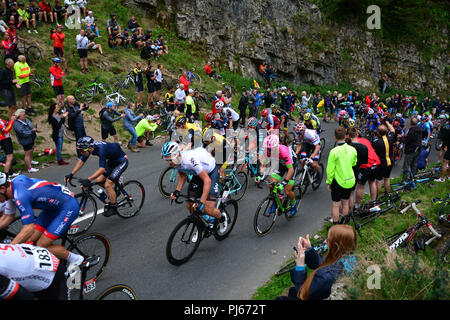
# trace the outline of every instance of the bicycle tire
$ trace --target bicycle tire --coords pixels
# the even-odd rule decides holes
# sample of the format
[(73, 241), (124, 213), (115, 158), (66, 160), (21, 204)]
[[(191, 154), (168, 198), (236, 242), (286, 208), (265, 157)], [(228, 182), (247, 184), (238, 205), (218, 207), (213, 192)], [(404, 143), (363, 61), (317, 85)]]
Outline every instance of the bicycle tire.
[(296, 264), (295, 260), (293, 261), (291, 261), (283, 265), (275, 274), (276, 277), (278, 277), (287, 273), (291, 271), (290, 270), (296, 266)]
[[(315, 179), (312, 183), (311, 185), (313, 190), (317, 190), (321, 184), (321, 182), (323, 179), (324, 167), (322, 163), (319, 163), (321, 170), (319, 174), (316, 170), (315, 173)], [(319, 175), (319, 179), (317, 182), (317, 175)]]
[[(275, 199), (273, 196), (268, 196), (262, 200), (262, 202), (258, 206), (254, 216), (253, 225), (255, 233), (259, 236), (262, 237), (270, 233), (274, 227), (278, 214), (277, 212), (279, 209)], [(272, 204), (273, 205), (277, 206), (273, 213), (269, 213), (267, 209), (272, 208)], [(260, 222), (262, 221), (265, 216), (266, 220), (268, 221), (267, 226), (263, 226)], [(268, 203), (265, 205), (266, 201)]]
[(320, 138), (320, 147), (319, 160), (320, 162), (323, 152), (323, 151), (325, 147), (326, 142), (325, 138)]
[[(178, 173), (173, 172), (172, 170), (177, 170), (169, 166), (162, 172), (159, 178), (158, 186), (161, 194), (166, 198), (170, 198), (170, 194), (175, 190), (178, 183)], [(167, 183), (164, 182), (167, 177), (169, 179)]]
[(201, 84), (202, 82), (201, 76), (197, 73), (196, 72), (192, 72), (193, 74), (197, 79), (194, 80), (196, 83), (198, 80), (198, 84)]
[(92, 89), (84, 88), (80, 88), (75, 91), (74, 95), (77, 101), (91, 103), (94, 97), (94, 95)]
[(309, 181), (307, 176), (307, 172), (305, 172), (305, 176), (302, 183), (300, 184), (299, 185), (302, 195), (306, 194), (307, 188), (308, 190)]
[[(120, 284), (119, 284), (108, 288), (99, 295), (96, 299), (97, 300), (138, 300), (136, 295), (132, 288), (126, 285)], [(124, 299), (116, 298), (119, 297), (117, 296), (125, 298)]]
[(448, 199), (444, 199), (440, 205), (440, 206), (437, 213), (438, 217), (438, 221), (440, 221), (449, 224), (450, 222), (448, 219), (450, 214), (450, 199), (446, 198)]
[(450, 251), (450, 241), (448, 241), (446, 245), (442, 251), (440, 257), (441, 257), (441, 261), (447, 263), (447, 265), (450, 259), (449, 255)]
[[(117, 189), (116, 193), (117, 195), (117, 210), (119, 217), (126, 219), (133, 217), (139, 213), (145, 201), (145, 190), (143, 185), (139, 181), (135, 180), (130, 180), (125, 182), (122, 186), (122, 190)], [(128, 208), (134, 208), (128, 212), (127, 211)]]
[[(93, 279), (98, 280), (103, 273), (109, 261), (111, 253), (111, 247), (108, 239), (103, 235), (99, 233), (90, 233), (86, 234), (75, 240), (75, 242), (68, 247), (67, 250), (81, 255), (85, 257), (92, 256), (100, 256), (100, 260), (99, 263), (92, 267), (87, 271), (86, 278), (87, 280)], [(89, 245), (86, 243), (89, 242)]]
[(68, 232), (68, 236), (78, 236), (85, 233), (92, 225), (96, 219), (97, 214), (98, 210), (97, 203), (91, 194), (86, 196), (82, 192), (74, 196), (76, 198), (80, 206), (79, 214), (76, 220), (72, 224), (69, 228)]
[[(239, 201), (244, 197), (247, 191), (248, 187), (248, 181), (249, 181), (247, 173), (243, 171), (239, 171), (235, 176), (235, 177), (239, 182), (241, 188), (235, 192), (231, 193), (230, 197), (238, 202)], [(232, 187), (233, 190), (236, 186), (237, 188), (236, 183), (233, 178), (234, 185)], [(242, 178), (240, 180), (239, 176), (240, 177)]]
[(227, 225), (225, 229), (221, 230), (223, 223), (218, 224), (216, 232), (214, 232), (214, 236), (216, 240), (221, 241), (225, 239), (230, 234), (234, 227), (238, 216), (238, 205), (236, 200), (230, 199), (224, 203), (223, 202), (219, 208), (219, 209), (222, 213), (224, 212), (226, 216), (227, 221)]
[[(169, 262), (173, 265), (179, 266), (187, 262), (194, 254), (198, 248), (200, 244), (204, 227), (200, 225), (199, 221), (191, 216), (189, 216), (178, 223), (170, 235), (166, 247), (166, 256)], [(187, 250), (187, 254), (184, 254), (179, 257), (178, 258), (178, 254), (175, 254), (175, 248), (172, 248), (172, 244), (175, 244), (177, 248), (180, 244), (180, 242), (187, 245), (191, 245), (191, 249)], [(182, 232), (180, 240), (178, 240), (175, 238), (180, 231)]]
[(37, 46), (31, 46), (27, 48), (26, 47), (25, 54), (28, 64), (33, 65), (41, 61), (42, 57), (42, 54), (40, 50)]
[(75, 132), (69, 129), (67, 124), (64, 124), (64, 129), (63, 133), (66, 138), (71, 141), (76, 141), (76, 139)]

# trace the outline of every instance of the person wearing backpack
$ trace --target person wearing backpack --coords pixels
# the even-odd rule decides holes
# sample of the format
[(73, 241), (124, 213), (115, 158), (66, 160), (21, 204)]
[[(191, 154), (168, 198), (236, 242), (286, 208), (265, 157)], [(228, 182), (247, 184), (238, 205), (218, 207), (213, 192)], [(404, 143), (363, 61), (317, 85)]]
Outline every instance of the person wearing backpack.
[[(106, 106), (99, 111), (99, 114), (101, 122), (101, 133), (102, 141), (105, 143), (108, 136), (112, 136), (115, 143), (118, 143), (118, 138), (116, 130), (114, 126), (114, 122), (118, 121), (125, 117), (125, 113), (119, 113), (115, 108), (114, 102), (108, 102)], [(115, 119), (114, 116), (118, 116)]]

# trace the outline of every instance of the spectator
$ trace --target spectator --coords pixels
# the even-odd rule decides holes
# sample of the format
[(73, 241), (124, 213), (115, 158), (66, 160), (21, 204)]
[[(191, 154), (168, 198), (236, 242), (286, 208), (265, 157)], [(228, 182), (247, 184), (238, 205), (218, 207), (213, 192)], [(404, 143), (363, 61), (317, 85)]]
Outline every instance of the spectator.
[(55, 0), (55, 4), (53, 7), (52, 11), (55, 19), (54, 21), (57, 25), (58, 24), (60, 23), (57, 21), (62, 21), (66, 19), (67, 15), (65, 7), (61, 5), (59, 0)]
[[(352, 254), (356, 249), (357, 243), (357, 239), (355, 231), (352, 226), (344, 225), (337, 225), (331, 227), (328, 231), (327, 241), (328, 251), (326, 257), (321, 257), (311, 245), (308, 234), (305, 238), (299, 237), (295, 257), (296, 267), (290, 270), (291, 279), (295, 287), (291, 287), (287, 296), (283, 296), (277, 297), (277, 300), (323, 300), (330, 296), (333, 284), (340, 275), (345, 272), (352, 273), (356, 266), (356, 259)], [(315, 269), (308, 277), (305, 265), (310, 269)]]
[(186, 96), (184, 88), (184, 84), (180, 84), (176, 91), (175, 92), (175, 104), (178, 111), (183, 112)]
[(62, 79), (65, 77), (65, 73), (63, 71), (60, 66), (60, 63), (63, 61), (57, 57), (52, 59), (53, 63), (54, 63), (52, 67), (51, 66), (49, 70), (50, 74), (50, 82), (52, 87), (53, 87), (55, 94), (57, 98), (57, 104), (61, 109), (64, 105), (64, 91)]
[(21, 24), (22, 19), (19, 15), (17, 9), (18, 9), (17, 4), (16, 2), (10, 2), (10, 4), (9, 8), (7, 8), (5, 16), (8, 22), (9, 21), (13, 21), (13, 24), (15, 28), (18, 28)]
[(189, 87), (189, 86), (191, 83), (192, 82), (187, 79), (187, 72), (185, 71), (183, 71), (182, 74), (179, 79), (180, 83), (181, 83), (184, 85), (184, 89), (187, 96), (188, 95)]
[(143, 32), (143, 28), (141, 27), (140, 26), (138, 22), (136, 21), (134, 16), (131, 16), (130, 20), (128, 22), (128, 28), (133, 34), (135, 30), (141, 37), (144, 33)]
[[(165, 43), (163, 37), (164, 36), (160, 34), (157, 39), (157, 43), (160, 48), (162, 48), (163, 52), (166, 54), (168, 54), (168, 47)], [(220, 78), (218, 78), (219, 80), (221, 77), (220, 75), (215, 75)]]
[(55, 29), (51, 29), (50, 34), (50, 39), (53, 40), (53, 49), (54, 57), (62, 58), (64, 69), (67, 75), (67, 65), (64, 52), (64, 43), (65, 35), (62, 31), (63, 26), (59, 24), (58, 23), (56, 31)]
[(5, 33), (8, 28), (9, 28), (7, 24), (2, 20), (0, 18), (0, 32)]
[(37, 126), (33, 126), (32, 122), (28, 119), (26, 113), (24, 109), (18, 109), (15, 113), (17, 119), (13, 125), (19, 144), (21, 144), (25, 152), (25, 156), (24, 161), (27, 167), (29, 173), (39, 172), (39, 169), (34, 168), (31, 166), (39, 163), (31, 159), (33, 155), (35, 138), (36, 138)]
[(125, 117), (123, 118), (124, 128), (133, 136), (128, 144), (128, 149), (129, 149), (134, 152), (139, 152), (139, 148), (136, 147), (137, 137), (138, 139), (137, 133), (135, 127), (135, 125), (137, 121), (142, 119), (144, 115), (142, 113), (137, 116), (136, 116), (134, 112), (136, 107), (134, 103), (132, 102), (128, 103), (128, 106), (124, 109)]
[(80, 12), (75, 9), (77, 8), (74, 8), (78, 5), (76, 4), (77, 0), (64, 0), (64, 6), (66, 10), (65, 15), (65, 24), (67, 28), (71, 28), (71, 26), (74, 26), (75, 22), (75, 17), (71, 17), (75, 14), (77, 14), (77, 19), (79, 24), (80, 22)]
[(239, 116), (241, 120), (241, 126), (244, 127), (245, 127), (246, 123), (246, 118), (245, 120), (246, 114), (246, 110), (248, 106), (249, 102), (250, 91), (247, 91), (243, 92), (241, 99), (240, 99), (238, 108), (240, 113), (239, 112)]
[(155, 97), (157, 104), (160, 100), (161, 92), (162, 87), (163, 77), (161, 69), (162, 69), (162, 64), (158, 64), (157, 67), (154, 72), (155, 78)]
[(389, 193), (390, 187), (390, 176), (393, 165), (394, 160), (393, 153), (393, 146), (395, 138), (395, 130), (389, 121), (384, 121), (385, 125), (381, 124), (378, 128), (378, 138), (373, 141), (372, 144), (373, 147), (380, 160), (380, 163), (376, 177), (377, 191), (378, 196), (381, 190), (382, 185), (381, 181), (384, 180), (384, 190), (385, 194)]
[[(31, 34), (30, 25), (30, 13), (25, 9), (24, 4), (23, 2), (19, 2), (17, 11), (19, 16), (19, 21), (18, 28), (19, 30), (23, 22), (25, 24), (29, 34), (30, 32)], [(34, 30), (37, 34), (36, 28), (35, 30), (36, 25), (36, 21), (34, 20), (32, 21), (31, 21), (34, 28)]]
[(379, 86), (382, 94), (384, 94), (385, 93), (388, 86), (388, 78), (387, 74), (384, 74), (380, 80), (379, 82)]
[(96, 33), (97, 37), (102, 37), (99, 35), (99, 31), (98, 27), (95, 22), (96, 19), (93, 16), (93, 12), (91, 11), (89, 11), (87, 16), (85, 17), (84, 22), (86, 27), (86, 31), (89, 30)]
[(306, 108), (308, 106), (309, 102), (309, 101), (312, 97), (312, 95), (311, 93), (308, 99), (306, 96), (306, 91), (302, 91), (302, 95), (301, 108)]
[(119, 34), (121, 31), (121, 29), (119, 23), (117, 22), (115, 13), (111, 13), (110, 15), (110, 19), (107, 22), (107, 29), (108, 35), (111, 35), (114, 29), (116, 29)]
[(8, 108), (8, 119), (12, 116), (16, 110), (16, 98), (14, 88), (14, 86), (20, 89), (19, 80), (15, 78), (14, 73), (14, 61), (8, 57), (5, 61), (5, 68), (0, 70), (0, 92), (3, 98), (3, 102)]
[(123, 32), (123, 33), (118, 34), (121, 41), (121, 45), (126, 49), (128, 49), (130, 47), (131, 43), (131, 35), (129, 33), (127, 28), (125, 28)]
[(432, 111), (432, 115), (435, 116), (437, 111), (440, 111), (441, 107), (440, 98), (438, 95), (434, 101), (433, 100)]
[(273, 93), (271, 89), (269, 87), (266, 91), (266, 94), (264, 96), (264, 100), (265, 108), (267, 108), (268, 109), (270, 114), (272, 113), (272, 106), (274, 103), (273, 97)]
[[(45, 22), (47, 23), (49, 22), (48, 19), (53, 25), (54, 19), (54, 17), (56, 21), (56, 14), (53, 14), (52, 9), (50, 4), (47, 0), (43, 0), (39, 2), (39, 8), (41, 12), (41, 17), (43, 17)], [(42, 18), (38, 19), (41, 20), (41, 19)]]
[(223, 101), (225, 105), (225, 101), (223, 96), (223, 92), (221, 90), (217, 90), (219, 91), (216, 91), (216, 95), (213, 97), (212, 110), (213, 114), (215, 115), (220, 112), (219, 111), (216, 107), (216, 103), (219, 101)]
[[(357, 153), (356, 149), (345, 142), (346, 134), (345, 129), (339, 126), (335, 131), (336, 146), (330, 151), (327, 164), (327, 177), (326, 181), (328, 189), (331, 193), (333, 203), (332, 210), (332, 216), (333, 224), (337, 224), (339, 220), (339, 214), (346, 216), (349, 211), (349, 198), (355, 183), (355, 178), (353, 168), (357, 162)], [(342, 210), (340, 213), (340, 206)]]
[(153, 41), (149, 40), (148, 41), (147, 40), (142, 48), (140, 55), (141, 59), (149, 61), (153, 55), (152, 42)]
[[(135, 128), (138, 136), (137, 143), (136, 145), (141, 148), (145, 148), (146, 146), (150, 146), (154, 145), (150, 142), (150, 132), (154, 132), (157, 128), (161, 120), (157, 120), (153, 117), (155, 116), (148, 115), (147, 117), (139, 121)], [(144, 136), (145, 138), (145, 143), (144, 140)]]
[(5, 54), (5, 60), (9, 58), (13, 60), (14, 62), (17, 61), (18, 55), (18, 51), (17, 47), (16, 40), (11, 40), (9, 33), (5, 32), (3, 39), (1, 43), (3, 50), (4, 48)]
[(147, 81), (148, 94), (147, 105), (150, 109), (154, 109), (154, 95), (156, 88), (156, 78), (155, 73), (152, 69), (152, 67), (150, 61), (149, 61), (145, 71), (144, 71)]
[(84, 73), (89, 72), (88, 67), (88, 50), (90, 41), (86, 35), (84, 29), (81, 29), (79, 33), (76, 37), (77, 49), (80, 60), (80, 62), (81, 72)]
[(95, 37), (96, 37), (92, 31), (93, 30), (88, 29), (86, 32), (86, 37), (88, 38), (89, 42), (88, 46), (88, 50), (98, 50), (101, 56), (106, 56), (103, 52), (101, 44), (97, 43), (94, 42)]
[(171, 86), (169, 86), (167, 91), (164, 97), (164, 104), (167, 111), (171, 112), (175, 111), (175, 102), (174, 95), (175, 89)]
[(28, 115), (32, 115), (36, 113), (31, 107), (31, 85), (29, 77), (35, 69), (29, 67), (29, 66), (24, 55), (20, 55), (17, 62), (14, 65), (14, 69), (18, 83), (20, 86), (20, 92), (22, 100), (22, 105)]
[(153, 42), (152, 37), (152, 30), (147, 30), (145, 34), (142, 37), (142, 41), (145, 42), (149, 41), (149, 39), (152, 43)]
[(403, 172), (403, 177), (402, 182), (405, 183), (410, 177), (410, 172), (415, 175), (417, 168), (417, 159), (420, 153), (422, 142), (422, 129), (418, 125), (418, 118), (411, 118), (410, 123), (410, 127), (407, 133), (404, 138), (404, 161), (402, 170)]
[(136, 87), (137, 93), (137, 105), (138, 107), (142, 107), (142, 99), (144, 86), (143, 83), (143, 72), (144, 72), (141, 67), (141, 63), (137, 61), (136, 66), (133, 70), (134, 82)]
[[(68, 116), (68, 126), (69, 130), (74, 131), (75, 135), (75, 140), (78, 141), (82, 137), (86, 136), (86, 134), (83, 117), (81, 113), (89, 108), (88, 104), (84, 103), (80, 106), (80, 104), (76, 101), (74, 97), (70, 95), (66, 97)], [(78, 156), (82, 155), (77, 149)]]
[(27, 8), (27, 12), (30, 14), (32, 23), (33, 23), (34, 31), (37, 35), (38, 31), (36, 29), (36, 24), (38, 20), (40, 22), (42, 18), (42, 13), (39, 8), (36, 4), (35, 0), (30, 0), (30, 3), (28, 7)]
[[(131, 45), (138, 50), (141, 50), (141, 47), (143, 47), (145, 43), (142, 40), (141, 42), (142, 36), (137, 32), (139, 31), (136, 30), (132, 31), (131, 41)], [(147, 60), (146, 58), (145, 60)]]
[(431, 148), (426, 142), (422, 141), (422, 148), (417, 160), (417, 170), (423, 170), (427, 168), (428, 166), (428, 157), (430, 153)]
[[(211, 65), (211, 61), (207, 61), (207, 63), (205, 67), (205, 72), (212, 80), (212, 78), (217, 76), (215, 70), (212, 70)], [(218, 79), (220, 79), (219, 77)]]
[(88, 1), (86, 0), (74, 0), (76, 1), (76, 5), (79, 7), (81, 12), (83, 16), (87, 16), (88, 15), (87, 10), (87, 6), (86, 8)]
[(117, 27), (113, 27), (115, 28), (112, 28), (111, 33), (109, 33), (108, 46), (113, 49), (117, 49), (120, 45), (122, 41), (122, 40), (119, 35), (119, 30)]
[(448, 167), (450, 160), (450, 122), (448, 118), (447, 117), (446, 123), (442, 124), (442, 127), (440, 131), (441, 132), (440, 136), (442, 140), (443, 144), (443, 148), (445, 148), (446, 152), (444, 153), (442, 165), (441, 170), (441, 175), (439, 179), (435, 179), (434, 181), (439, 182), (444, 182), (446, 178), (449, 179), (448, 174)]
[(188, 94), (186, 97), (185, 102), (185, 108), (184, 112), (188, 121), (192, 123), (197, 120), (198, 120), (199, 116), (199, 113), (197, 108), (193, 99), (194, 94), (194, 90), (193, 89), (189, 89)]
[(316, 115), (319, 111), (318, 112), (318, 107), (317, 107), (319, 103), (323, 98), (322, 98), (320, 93), (318, 90), (313, 98), (312, 105), (312, 107), (314, 112)]
[[(368, 162), (368, 148), (363, 144), (358, 142), (357, 137), (358, 131), (355, 127), (351, 127), (347, 129), (348, 142), (347, 140), (348, 144), (356, 149), (357, 153), (357, 162), (353, 169), (355, 178), (357, 178), (359, 175), (361, 165)], [(352, 189), (349, 200), (349, 210), (352, 211), (354, 210), (354, 192), (358, 183), (356, 183)]]
[[(106, 142), (107, 136), (112, 136), (115, 143), (118, 143), (118, 138), (116, 130), (113, 123), (118, 121), (125, 117), (125, 113), (119, 113), (115, 108), (114, 102), (107, 102), (106, 108), (102, 108), (100, 111), (101, 129), (101, 133), (102, 141)], [(118, 116), (115, 119), (114, 116)]]
[(10, 133), (13, 128), (14, 123), (16, 119), (16, 115), (12, 115), (7, 123), (4, 119), (0, 119), (0, 145), (6, 158), (4, 169), (4, 173), (8, 176), (12, 176), (10, 171), (12, 167), (13, 157), (13, 147), (11, 135)]
[(53, 103), (50, 107), (48, 113), (48, 119), (47, 117), (48, 122), (52, 127), (52, 133), (51, 137), (55, 143), (56, 149), (56, 157), (59, 165), (67, 165), (70, 163), (65, 162), (62, 158), (62, 150), (64, 139), (63, 133), (64, 131), (64, 126), (65, 119), (68, 115), (68, 112), (61, 112), (60, 106), (56, 103)]

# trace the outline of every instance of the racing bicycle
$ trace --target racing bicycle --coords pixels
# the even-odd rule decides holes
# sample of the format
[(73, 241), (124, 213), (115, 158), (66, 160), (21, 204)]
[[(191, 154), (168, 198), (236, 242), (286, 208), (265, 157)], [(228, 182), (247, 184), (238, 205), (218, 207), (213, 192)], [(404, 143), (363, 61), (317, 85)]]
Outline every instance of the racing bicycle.
[[(77, 141), (76, 140), (75, 132), (69, 129), (69, 126), (67, 122), (64, 122), (63, 126), (63, 133), (65, 137), (69, 140), (73, 141)], [(84, 110), (81, 111), (81, 116), (83, 117), (83, 121), (86, 123), (90, 123), (91, 122), (93, 117), (91, 114)]]
[(114, 92), (118, 92), (131, 86), (134, 87), (135, 85), (135, 81), (133, 71), (130, 71), (128, 74), (120, 76), (111, 79), (108, 83), (109, 87), (110, 86)]
[(112, 102), (117, 106), (126, 106), (128, 102), (128, 99), (122, 95), (117, 91), (105, 96), (106, 97), (102, 99), (100, 103), (101, 107), (106, 107), (106, 105), (108, 102)]
[[(196, 82), (197, 83), (201, 84), (202, 82), (200, 75), (197, 72), (196, 73), (194, 68), (191, 69), (193, 70), (187, 70), (186, 72), (186, 76), (187, 80), (188, 80), (192, 83)], [(181, 67), (178, 71), (183, 72), (183, 70)], [(178, 79), (183, 75), (181, 74), (183, 73), (179, 74)]]
[(37, 63), (41, 61), (42, 57), (42, 55), (41, 51), (38, 46), (33, 45), (29, 45), (24, 41), (20, 41), (17, 46), (18, 51), (25, 55), (27, 63), (31, 66), (33, 66)]
[(317, 190), (319, 187), (323, 178), (324, 168), (323, 164), (319, 162), (320, 169), (319, 173), (312, 165), (313, 161), (311, 158), (307, 158), (303, 167), (300, 172), (297, 173), (296, 178), (296, 182), (300, 187), (302, 196), (306, 193), (308, 187), (310, 184), (313, 190)]
[(104, 84), (100, 82), (99, 83), (100, 76), (97, 76), (92, 83), (86, 86), (82, 86), (82, 84), (78, 83), (79, 88), (75, 91), (74, 95), (77, 100), (80, 101), (90, 103), (94, 100), (93, 99), (99, 95), (106, 95), (109, 91), (110, 93), (110, 87), (108, 84)]
[[(197, 210), (181, 221), (174, 229), (170, 235), (166, 247), (166, 257), (171, 264), (177, 266), (186, 263), (194, 254), (198, 248), (201, 241), (213, 235), (216, 240), (221, 241), (228, 237), (235, 225), (238, 214), (238, 205), (236, 201), (228, 198), (230, 191), (226, 183), (215, 205), (225, 217), (224, 222), (219, 222), (219, 219), (215, 219), (213, 225), (205, 219), (204, 214)], [(181, 195), (179, 195), (175, 201), (176, 203), (180, 204), (184, 201), (177, 200), (181, 197), (187, 199), (186, 202), (196, 203), (200, 199)]]

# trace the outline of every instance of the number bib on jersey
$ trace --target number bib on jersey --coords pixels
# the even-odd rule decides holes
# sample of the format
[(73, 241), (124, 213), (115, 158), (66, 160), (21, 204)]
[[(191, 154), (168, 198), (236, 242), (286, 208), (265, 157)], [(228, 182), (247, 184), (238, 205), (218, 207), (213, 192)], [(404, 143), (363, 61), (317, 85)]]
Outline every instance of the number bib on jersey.
[(32, 247), (34, 248), (30, 248), (33, 254), (34, 260), (34, 265), (36, 270), (52, 271), (56, 271), (59, 265), (59, 259), (57, 258), (51, 253), (46, 249), (38, 247)]

